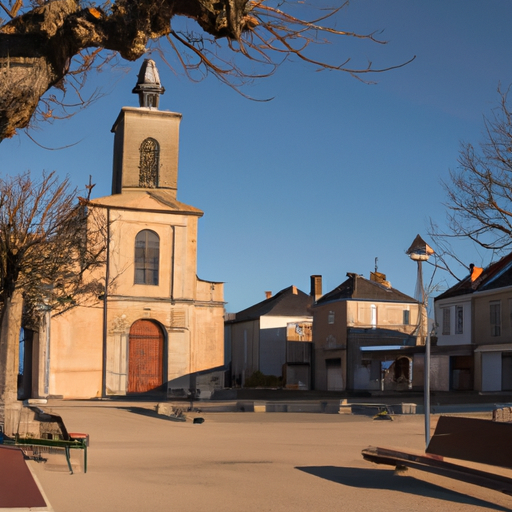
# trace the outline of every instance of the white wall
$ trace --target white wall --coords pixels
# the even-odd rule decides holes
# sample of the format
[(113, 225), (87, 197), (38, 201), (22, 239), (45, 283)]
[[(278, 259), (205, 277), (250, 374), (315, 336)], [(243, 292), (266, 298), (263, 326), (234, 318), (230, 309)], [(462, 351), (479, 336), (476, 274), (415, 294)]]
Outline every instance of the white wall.
[[(438, 345), (460, 345), (471, 344), (471, 295), (443, 299), (435, 302), (435, 321), (437, 324), (437, 329)], [(456, 334), (456, 310), (457, 306), (462, 306), (463, 310), (463, 330), (462, 334)], [(443, 308), (449, 308), (450, 312), (450, 334), (443, 334)]]

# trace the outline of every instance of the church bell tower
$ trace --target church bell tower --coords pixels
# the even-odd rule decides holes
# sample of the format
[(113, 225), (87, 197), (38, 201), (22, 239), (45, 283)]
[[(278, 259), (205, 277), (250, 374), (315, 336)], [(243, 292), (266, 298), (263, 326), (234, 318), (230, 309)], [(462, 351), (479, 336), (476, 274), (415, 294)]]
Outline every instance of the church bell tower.
[(123, 107), (111, 130), (114, 134), (114, 150), (112, 194), (120, 194), (127, 190), (132, 191), (154, 189), (166, 189), (176, 200), (178, 171), (179, 130), (182, 114), (159, 110), (160, 95), (166, 91), (161, 85), (158, 71), (155, 62), (150, 59), (145, 59), (139, 73), (137, 83), (132, 92), (139, 96), (139, 107)]

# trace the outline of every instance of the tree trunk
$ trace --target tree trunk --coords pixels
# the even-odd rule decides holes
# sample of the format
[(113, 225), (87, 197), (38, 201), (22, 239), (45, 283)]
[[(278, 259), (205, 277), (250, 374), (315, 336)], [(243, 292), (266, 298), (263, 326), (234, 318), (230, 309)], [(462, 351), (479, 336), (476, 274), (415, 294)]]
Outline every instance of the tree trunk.
[(22, 321), (23, 301), (21, 290), (15, 290), (12, 296), (5, 301), (1, 319), (0, 336), (0, 424), (4, 424), (4, 431), (6, 435), (11, 436), (16, 433), (18, 424), (20, 405), (17, 399), (17, 384), (19, 369), (19, 339)]

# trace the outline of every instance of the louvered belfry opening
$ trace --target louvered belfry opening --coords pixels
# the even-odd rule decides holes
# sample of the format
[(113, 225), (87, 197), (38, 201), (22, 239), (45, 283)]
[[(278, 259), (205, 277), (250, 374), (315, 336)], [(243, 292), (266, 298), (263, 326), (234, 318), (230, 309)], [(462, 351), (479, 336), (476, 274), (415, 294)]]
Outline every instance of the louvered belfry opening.
[(143, 393), (160, 388), (163, 384), (163, 369), (164, 337), (161, 328), (154, 322), (150, 320), (138, 320), (130, 327), (129, 343), (128, 393)]

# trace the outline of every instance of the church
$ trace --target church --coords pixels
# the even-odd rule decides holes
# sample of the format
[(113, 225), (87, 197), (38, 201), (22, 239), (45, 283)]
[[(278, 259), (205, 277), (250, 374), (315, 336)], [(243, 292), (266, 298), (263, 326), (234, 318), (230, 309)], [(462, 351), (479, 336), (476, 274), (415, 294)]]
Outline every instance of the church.
[(146, 59), (142, 65), (134, 91), (139, 97), (139, 107), (123, 107), (111, 130), (114, 134), (112, 195), (90, 200), (88, 210), (105, 220), (105, 260), (94, 276), (104, 284), (104, 292), (91, 302), (74, 307), (60, 315), (47, 314), (45, 323), (32, 345), (32, 396), (42, 397), (50, 396), (85, 399), (159, 392), (171, 397), (207, 397), (214, 383), (222, 380), (222, 372), (211, 373), (224, 365), (224, 312), (223, 283), (202, 280), (197, 277), (197, 227), (202, 211), (177, 200), (179, 132), (181, 114), (158, 109), (160, 96), (164, 92), (154, 60)]

